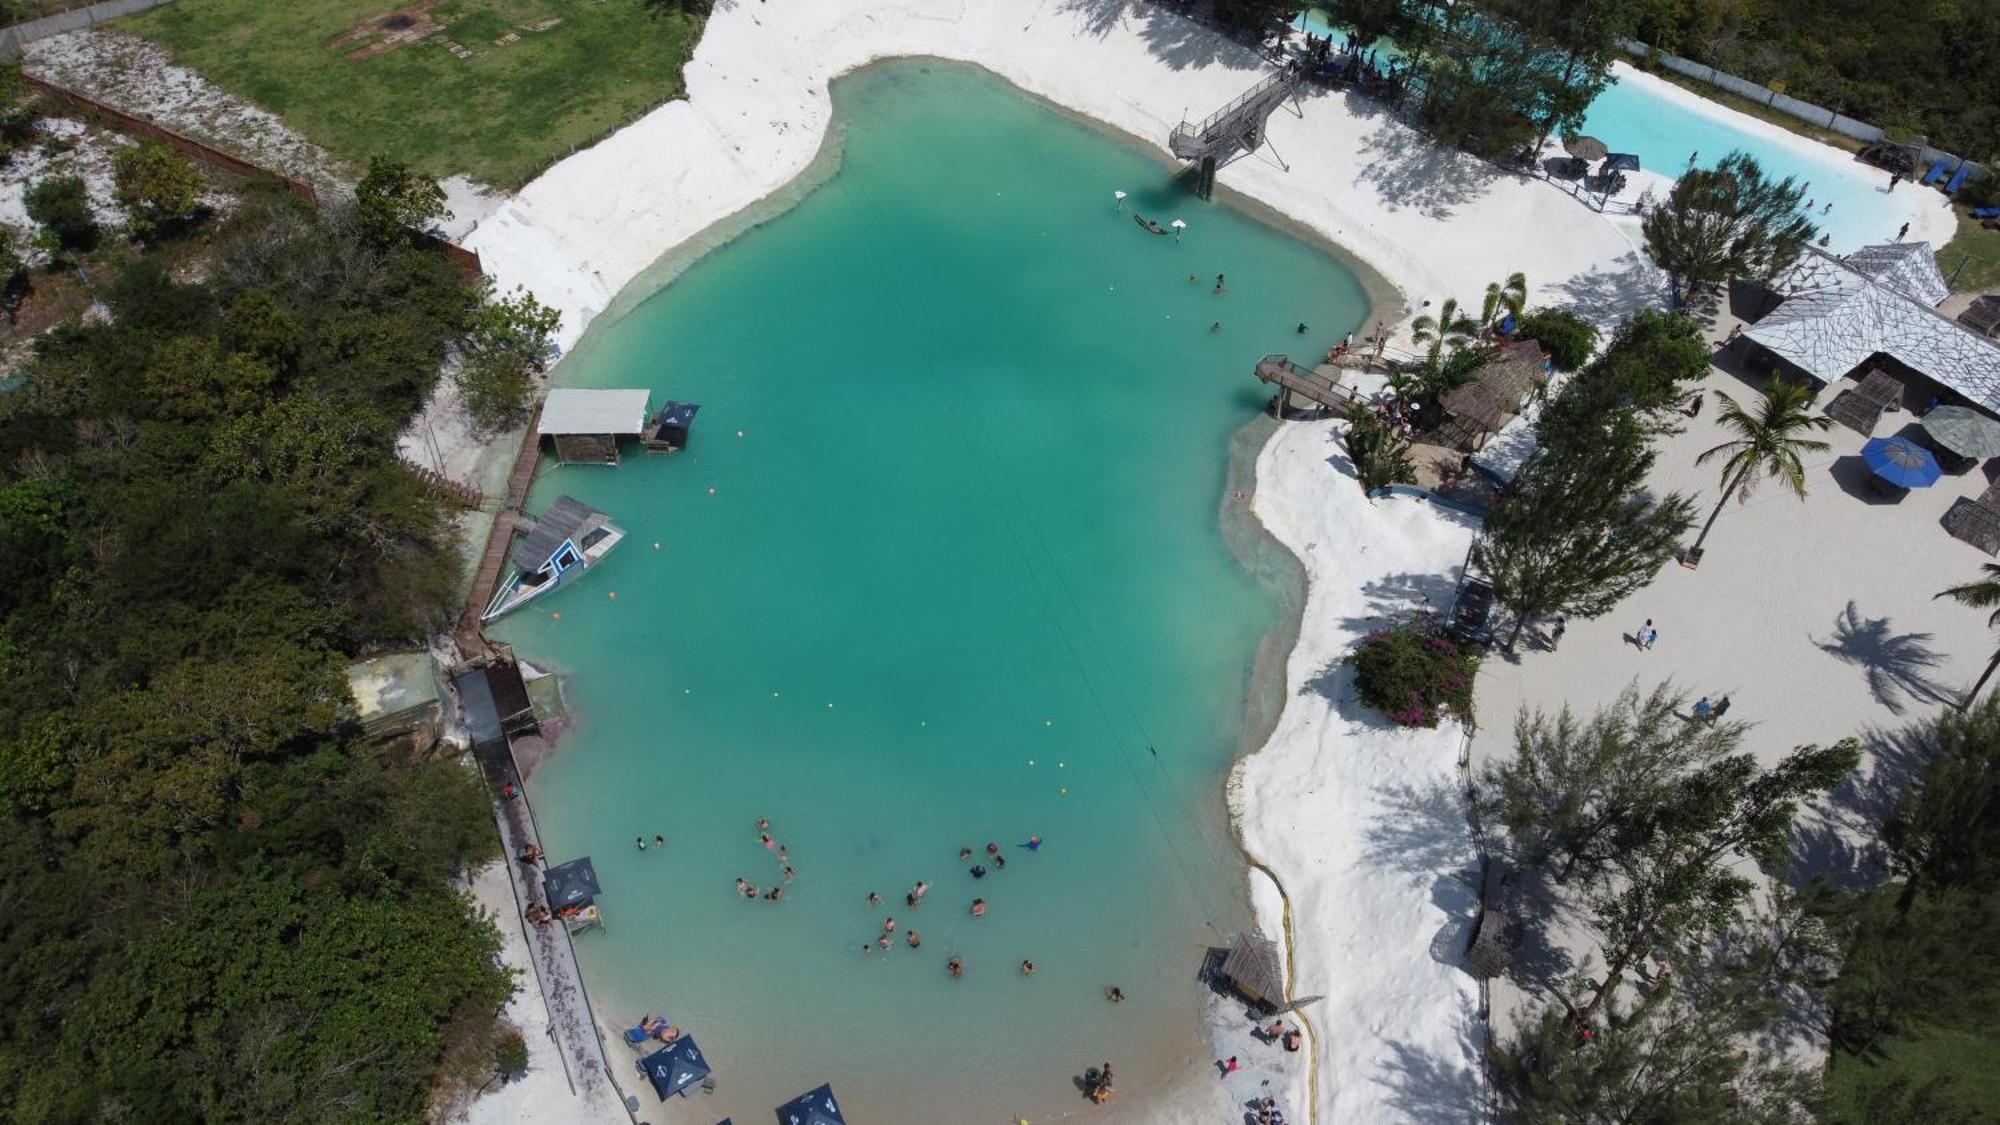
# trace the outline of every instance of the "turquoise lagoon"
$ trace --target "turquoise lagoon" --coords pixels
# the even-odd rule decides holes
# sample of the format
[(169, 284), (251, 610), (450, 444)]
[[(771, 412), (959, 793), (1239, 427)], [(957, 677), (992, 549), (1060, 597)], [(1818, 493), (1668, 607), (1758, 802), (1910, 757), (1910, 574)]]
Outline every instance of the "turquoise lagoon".
[[(718, 1094), (667, 1112), (672, 1121), (764, 1121), (778, 1101), (830, 1080), (857, 1123), (1007, 1121), (1087, 1108), (1072, 1078), (1105, 1059), (1119, 1067), (1121, 1103), (1155, 1089), (1197, 1052), (1195, 972), (1205, 949), (1246, 923), (1242, 862), (1227, 827), (1222, 783), (1243, 739), (1254, 654), (1291, 594), (1254, 578), (1224, 540), (1230, 437), (1265, 400), (1251, 367), (1264, 351), (1320, 352), (1365, 319), (1368, 298), (1355, 272), (1322, 248), (1182, 192), (1156, 160), (966, 67), (910, 60), (871, 67), (836, 84), (838, 170), (793, 207), (733, 239), (593, 331), (558, 373), (569, 386), (641, 386), (704, 406), (685, 454), (542, 471), (534, 506), (567, 492), (612, 514), (631, 536), (598, 570), (497, 630), (525, 656), (563, 671), (576, 721), (529, 783), (552, 855), (596, 859), (609, 926), (578, 941), (595, 1004), (607, 1024), (660, 1010), (697, 1036), (717, 1070)], [(744, 901), (733, 880), (773, 885), (780, 865), (755, 839), (763, 815), (799, 873), (781, 903)], [(957, 850), (1002, 844), (1007, 867), (974, 881)], [(1145, 232), (1133, 213), (1190, 223), (1183, 242)], [(863, 956), (887, 915), (899, 924), (891, 951)], [(918, 878), (935, 888), (915, 911), (902, 898)]]

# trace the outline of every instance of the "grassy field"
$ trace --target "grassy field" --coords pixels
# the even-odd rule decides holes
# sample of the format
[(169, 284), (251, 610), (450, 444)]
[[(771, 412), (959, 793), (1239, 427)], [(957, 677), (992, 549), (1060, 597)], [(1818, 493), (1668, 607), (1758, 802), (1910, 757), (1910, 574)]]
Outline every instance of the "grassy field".
[(1958, 293), (1982, 293), (2000, 291), (2000, 231), (1985, 230), (1963, 210), (1958, 210), (1958, 230), (1951, 241), (1938, 252), (1938, 265)]
[[(120, 21), (115, 27), (166, 46), (178, 60), (232, 92), (278, 113), (307, 137), (359, 166), (381, 152), (436, 176), (464, 173), (501, 188), (517, 188), (547, 165), (683, 92), (682, 67), (699, 37), (699, 24), (683, 16), (655, 17), (637, 0), (442, 0), (399, 7), (396, 0), (313, 0), (306, 4), (261, 0), (184, 0)], [(381, 29), (336, 45), (329, 42), (371, 20), (396, 14), (404, 28), (443, 25), (429, 36), (359, 59), (347, 56), (384, 40)], [(447, 44), (460, 45), (470, 57), (459, 57)]]
[(1856, 1098), (1863, 1086), (1879, 1083), (1895, 1076), (1906, 1076), (1914, 1087), (1941, 1075), (1955, 1079), (1948, 1096), (1955, 1102), (1985, 1108), (2000, 1104), (2000, 1036), (1969, 1030), (1938, 1028), (1892, 1039), (1884, 1044), (1885, 1058), (1870, 1062), (1837, 1052), (1828, 1074), (1829, 1118), (1854, 1125), (1869, 1125), (1857, 1107)]

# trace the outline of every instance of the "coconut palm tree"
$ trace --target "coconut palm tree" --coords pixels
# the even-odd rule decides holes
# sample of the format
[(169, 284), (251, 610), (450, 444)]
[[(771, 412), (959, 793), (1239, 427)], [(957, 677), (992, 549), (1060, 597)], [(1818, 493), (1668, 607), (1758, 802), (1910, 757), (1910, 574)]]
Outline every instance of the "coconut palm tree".
[(1807, 493), (1801, 454), (1823, 452), (1830, 448), (1827, 443), (1798, 435), (1826, 430), (1832, 423), (1828, 417), (1810, 414), (1809, 395), (1805, 387), (1774, 379), (1765, 389), (1753, 415), (1726, 393), (1719, 392), (1718, 421), (1740, 436), (1707, 450), (1696, 458), (1699, 465), (1725, 453), (1722, 496), (1691, 549), (1697, 553), (1718, 516), (1733, 494), (1746, 501), (1754, 490), (1759, 475), (1781, 481), (1802, 500)]
[(1479, 329), (1479, 325), (1461, 312), (1455, 298), (1448, 298), (1443, 302), (1438, 316), (1422, 315), (1411, 321), (1412, 342), (1418, 345), (1429, 344), (1428, 359), (1436, 360), (1445, 346), (1459, 347), (1472, 338)]
[[(1994, 612), (1989, 616), (1988, 623), (1990, 628), (2000, 628), (2000, 565), (1988, 563), (1982, 566), (1983, 576), (1981, 580), (1952, 587), (1937, 593), (1934, 598), (1950, 598), (1971, 608), (1993, 608)], [(2000, 650), (1996, 650), (1970, 692), (1958, 705), (1963, 710), (1977, 698), (2000, 663)]]
[(1489, 329), (1506, 316), (1519, 317), (1524, 309), (1527, 295), (1527, 284), (1524, 272), (1511, 273), (1503, 282), (1488, 283), (1482, 305), (1481, 330)]

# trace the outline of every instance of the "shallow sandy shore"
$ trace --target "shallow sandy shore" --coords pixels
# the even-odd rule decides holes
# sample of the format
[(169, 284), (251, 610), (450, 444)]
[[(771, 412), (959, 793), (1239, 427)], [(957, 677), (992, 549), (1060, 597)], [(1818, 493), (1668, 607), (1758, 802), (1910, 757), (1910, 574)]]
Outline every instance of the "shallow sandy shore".
[[(1238, 764), (1229, 794), (1246, 847), (1283, 881), (1296, 937), (1294, 993), (1327, 996), (1308, 1010), (1318, 1077), (1270, 1074), (1297, 1121), (1311, 1088), (1319, 1121), (1469, 1120), (1480, 1105), (1478, 1054), (1485, 1033), (1474, 988), (1449, 951), (1469, 921), (1477, 890), (1462, 877), (1474, 858), (1452, 791), (1462, 731), (1395, 732), (1347, 704), (1348, 679), (1332, 662), (1380, 615), (1447, 596), (1474, 530), (1469, 520), (1410, 498), (1370, 505), (1353, 482), (1330, 423), (1284, 424), (1259, 456), (1254, 511), (1303, 564), (1310, 584), (1297, 645), (1286, 664), (1284, 705), (1267, 745)], [(830, 80), (878, 58), (925, 55), (974, 63), (1057, 105), (1159, 146), (1183, 114), (1198, 118), (1233, 98), (1267, 70), (1256, 54), (1170, 14), (1111, 0), (742, 0), (719, 8), (686, 75), (690, 95), (560, 164), (485, 215), (466, 237), (503, 290), (521, 284), (563, 313), (560, 341), (570, 348), (631, 282), (656, 285), (814, 165), (831, 121)], [(1223, 170), (1222, 185), (1350, 251), (1403, 295), (1379, 301), (1388, 320), (1449, 296), (1474, 304), (1486, 284), (1519, 269), (1530, 277), (1533, 303), (1564, 305), (1607, 324), (1662, 295), (1661, 279), (1637, 251), (1636, 221), (1596, 214), (1553, 186), (1438, 149), (1365, 99), (1321, 93), (1272, 118), (1270, 147)], [(1120, 1120), (1209, 1121), (1241, 1102), (1199, 1065), (1158, 1104), (1119, 1106)], [(1787, 146), (1802, 146), (1840, 175), (1847, 155), (1740, 116), (1621, 66), (1624, 80), (1648, 82)], [(1951, 217), (1914, 192), (1892, 202), (1924, 237)], [(1283, 905), (1263, 876), (1252, 875), (1251, 897), (1266, 933), (1281, 933)], [(1219, 1052), (1231, 1043), (1233, 1013), (1207, 1004), (1210, 1040)], [(482, 1123), (524, 1119), (482, 1102), (473, 1114)]]

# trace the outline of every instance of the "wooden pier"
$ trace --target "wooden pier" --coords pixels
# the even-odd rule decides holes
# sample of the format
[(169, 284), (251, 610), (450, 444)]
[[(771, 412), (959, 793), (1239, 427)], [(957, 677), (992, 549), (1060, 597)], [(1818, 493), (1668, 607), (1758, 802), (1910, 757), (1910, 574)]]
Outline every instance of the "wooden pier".
[(538, 428), (542, 408), (538, 405), (530, 417), (507, 487), (507, 491), (488, 536), (483, 556), (457, 630), (461, 652), (469, 656), (484, 648), (480, 619), (493, 598), (506, 565), (518, 519), (537, 470), (541, 454)]
[(1259, 360), (1256, 367), (1256, 376), (1261, 382), (1276, 385), (1279, 389), (1273, 400), (1273, 411), (1278, 418), (1284, 418), (1290, 409), (1292, 395), (1297, 395), (1321, 406), (1344, 414), (1350, 407), (1363, 401), (1355, 390), (1320, 372), (1303, 367), (1282, 354), (1269, 354)]

